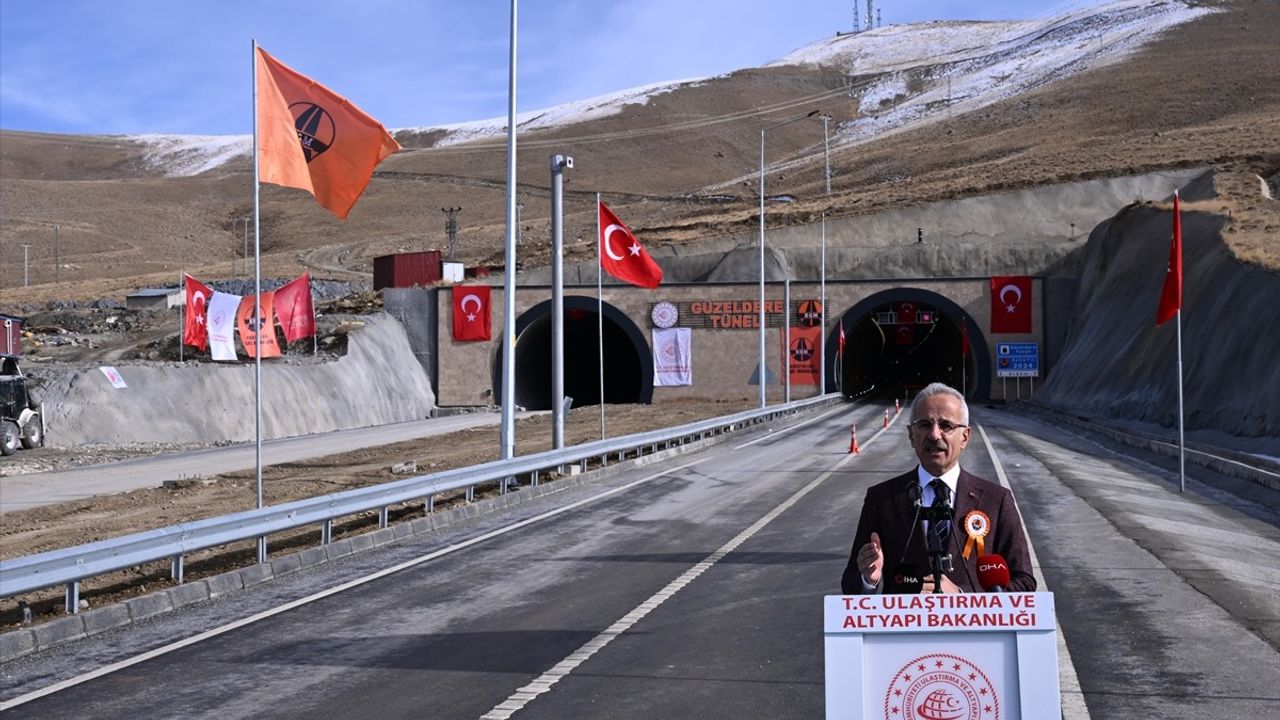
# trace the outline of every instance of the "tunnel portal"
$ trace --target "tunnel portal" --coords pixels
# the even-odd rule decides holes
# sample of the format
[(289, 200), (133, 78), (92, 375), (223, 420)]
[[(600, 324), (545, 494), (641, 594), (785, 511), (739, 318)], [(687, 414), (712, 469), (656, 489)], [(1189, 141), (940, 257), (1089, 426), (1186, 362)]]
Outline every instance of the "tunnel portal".
[(871, 296), (844, 313), (841, 319), (847, 337), (843, 357), (838, 356), (839, 325), (827, 340), (829, 376), (844, 395), (854, 397), (908, 398), (930, 382), (943, 382), (960, 390), (968, 397), (986, 397), (990, 381), (985, 342), (972, 319), (961, 307), (939, 294), (919, 289), (894, 289)]
[[(603, 323), (604, 403), (651, 403), (653, 388), (652, 356), (641, 332), (625, 314), (605, 303)], [(599, 323), (596, 298), (567, 295), (564, 299), (564, 387), (566, 396), (573, 398), (572, 406), (598, 405), (601, 401), (600, 378)], [(521, 315), (516, 321), (515, 382), (515, 404), (529, 410), (550, 410), (552, 398), (552, 303), (548, 300), (533, 307)], [(501, 397), (501, 352), (493, 369), (495, 397)]]

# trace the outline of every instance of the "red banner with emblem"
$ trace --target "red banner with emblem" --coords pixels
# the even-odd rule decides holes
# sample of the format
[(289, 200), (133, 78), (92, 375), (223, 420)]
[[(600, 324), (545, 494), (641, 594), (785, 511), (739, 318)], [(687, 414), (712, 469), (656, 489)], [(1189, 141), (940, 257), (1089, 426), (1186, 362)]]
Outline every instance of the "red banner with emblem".
[(791, 326), (787, 354), (787, 364), (792, 385), (818, 385), (820, 377), (819, 350), (822, 329), (818, 327), (803, 327)]

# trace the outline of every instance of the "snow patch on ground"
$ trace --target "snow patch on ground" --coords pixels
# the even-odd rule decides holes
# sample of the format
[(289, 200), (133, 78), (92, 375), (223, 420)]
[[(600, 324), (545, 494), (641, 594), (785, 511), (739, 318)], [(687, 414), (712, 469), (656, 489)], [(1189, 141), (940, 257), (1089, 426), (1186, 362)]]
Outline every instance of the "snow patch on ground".
[[(625, 106), (646, 104), (649, 98), (685, 87), (691, 87), (703, 82), (706, 78), (699, 78), (656, 83), (559, 105), (551, 108), (517, 114), (517, 125), (522, 132), (564, 126), (619, 114)], [(436, 148), (496, 137), (505, 137), (507, 120), (505, 116), (477, 121), (439, 126), (403, 129), (413, 132), (447, 131), (447, 135), (436, 143)]]
[(128, 139), (141, 143), (146, 146), (144, 161), (149, 168), (160, 170), (170, 176), (193, 176), (218, 167), (237, 157), (250, 155), (252, 151), (252, 135), (173, 135), (149, 134), (128, 136)]
[(837, 142), (859, 142), (952, 114), (968, 113), (1080, 72), (1115, 62), (1169, 28), (1215, 11), (1176, 0), (1118, 0), (1112, 3), (1073, 10), (1045, 20), (998, 22), (936, 22), (888, 27), (825, 39), (785, 56), (772, 65), (815, 64), (838, 68), (856, 78), (870, 78), (868, 83), (854, 89), (862, 116), (837, 129)]

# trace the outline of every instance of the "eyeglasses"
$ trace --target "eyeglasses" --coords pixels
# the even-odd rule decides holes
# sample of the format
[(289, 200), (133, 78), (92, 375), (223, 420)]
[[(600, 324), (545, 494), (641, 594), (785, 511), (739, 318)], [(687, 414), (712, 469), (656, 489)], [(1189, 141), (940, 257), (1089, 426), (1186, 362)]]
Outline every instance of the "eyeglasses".
[(926, 433), (930, 432), (935, 423), (943, 435), (949, 435), (953, 433), (958, 429), (968, 427), (967, 425), (957, 424), (947, 420), (920, 419), (910, 423), (910, 426), (919, 432)]

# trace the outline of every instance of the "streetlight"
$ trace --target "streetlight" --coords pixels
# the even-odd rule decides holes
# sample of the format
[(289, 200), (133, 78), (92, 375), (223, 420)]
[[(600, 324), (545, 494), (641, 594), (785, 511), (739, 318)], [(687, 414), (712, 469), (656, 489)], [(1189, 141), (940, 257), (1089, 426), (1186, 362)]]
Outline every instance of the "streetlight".
[[(758, 315), (759, 325), (759, 403), (761, 408), (767, 407), (766, 392), (765, 290), (764, 267), (765, 243), (765, 135), (767, 131), (775, 129), (816, 116), (821, 112), (815, 109), (806, 115), (793, 118), (761, 129), (759, 184), (760, 203), (759, 208), (759, 311)], [(784, 307), (783, 311), (786, 327), (783, 331), (789, 333), (789, 308)], [(789, 337), (783, 337), (784, 363), (789, 352)], [(783, 372), (786, 378), (787, 388), (786, 392), (789, 400), (789, 368), (784, 367)]]

